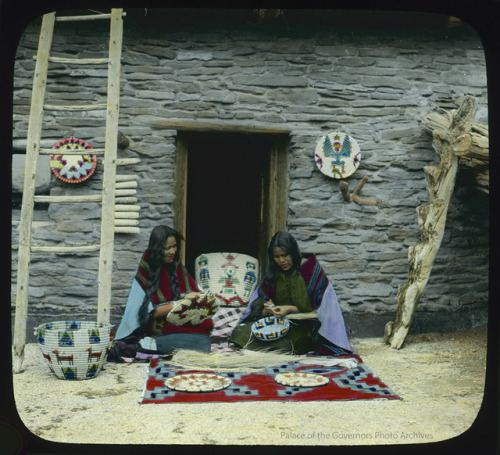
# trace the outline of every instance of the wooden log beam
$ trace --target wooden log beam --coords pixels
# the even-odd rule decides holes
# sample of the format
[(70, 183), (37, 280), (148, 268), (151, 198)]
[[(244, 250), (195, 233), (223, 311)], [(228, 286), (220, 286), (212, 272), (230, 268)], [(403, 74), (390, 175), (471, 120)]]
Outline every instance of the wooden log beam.
[(160, 129), (171, 129), (181, 131), (214, 132), (240, 133), (249, 134), (263, 134), (286, 135), (290, 135), (290, 130), (285, 128), (251, 125), (253, 126), (243, 125), (239, 125), (228, 123), (217, 123), (177, 120), (154, 120), (151, 122), (153, 128)]
[(123, 226), (125, 227), (119, 226), (115, 226), (114, 231), (115, 233), (126, 234), (138, 234), (140, 233), (140, 229), (139, 227), (135, 227)]
[(433, 145), (440, 159), (438, 165), (429, 165), (425, 167), (426, 184), (429, 195), (429, 203), (417, 207), (417, 218), (421, 231), (420, 239), (414, 247), (410, 247), (408, 252), (409, 266), (407, 278), (398, 290), (396, 315), (395, 320), (387, 323), (385, 328), (384, 341), (392, 347), (398, 349), (402, 347), (410, 328), (420, 298), (430, 275), (434, 260), (439, 249), (444, 234), (447, 212), (454, 188), (458, 166), (459, 155), (466, 153), (472, 142), (469, 134), (476, 111), (476, 103), (474, 98), (466, 97), (460, 107), (451, 118), (447, 129), (436, 128), (433, 133)]
[[(468, 148), (463, 146), (469, 143), (462, 143), (462, 147), (465, 151), (456, 150), (455, 152), (459, 157), (459, 165), (469, 168), (472, 172), (476, 181), (476, 188), (485, 193), (489, 194), (489, 130), (487, 125), (472, 123), (468, 136), (464, 136), (462, 140), (468, 141), (470, 136), (471, 142)], [(450, 127), (453, 116), (457, 110), (451, 110), (440, 113), (436, 112), (431, 112), (421, 121), (424, 128), (432, 133), (446, 130)]]

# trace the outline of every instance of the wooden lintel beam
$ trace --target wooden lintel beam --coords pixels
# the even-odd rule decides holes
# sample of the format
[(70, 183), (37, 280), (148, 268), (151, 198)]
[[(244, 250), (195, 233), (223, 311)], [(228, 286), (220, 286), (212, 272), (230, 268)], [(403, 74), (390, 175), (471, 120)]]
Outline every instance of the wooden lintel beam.
[(183, 131), (212, 132), (242, 133), (249, 134), (264, 134), (289, 135), (291, 131), (288, 129), (275, 127), (261, 126), (241, 125), (203, 122), (176, 120), (157, 120), (152, 123), (152, 128), (163, 129), (171, 129)]

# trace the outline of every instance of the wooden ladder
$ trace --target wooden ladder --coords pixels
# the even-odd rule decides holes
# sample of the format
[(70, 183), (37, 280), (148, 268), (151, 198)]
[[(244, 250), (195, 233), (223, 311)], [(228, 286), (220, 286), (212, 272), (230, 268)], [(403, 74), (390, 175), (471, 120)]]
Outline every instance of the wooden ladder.
[[(33, 84), (31, 105), (27, 138), (23, 195), (20, 219), (16, 303), (13, 345), (13, 373), (22, 371), (26, 338), (26, 323), (27, 317), (30, 258), (32, 252), (75, 253), (83, 253), (99, 250), (97, 317), (98, 322), (109, 322), (110, 315), (111, 290), (115, 225), (115, 200), (120, 84), (121, 58), (124, 14), (122, 9), (112, 9), (110, 14), (92, 14), (80, 16), (57, 17), (55, 12), (44, 15), (41, 26)], [(53, 154), (54, 150), (40, 148), (44, 110), (79, 110), (80, 111), (102, 109), (107, 110), (104, 149), (93, 148), (91, 153), (102, 156), (103, 162), (102, 189), (101, 194), (95, 195), (67, 196), (35, 196), (35, 181), (39, 154)], [(35, 202), (73, 203), (101, 202), (101, 221), (100, 242), (92, 245), (37, 246), (32, 244), (32, 223)], [(49, 62), (80, 64), (108, 64), (107, 97), (107, 104), (55, 106), (44, 104)], [(55, 21), (79, 21), (105, 19), (110, 20), (109, 58), (82, 59), (54, 57), (50, 56)], [(81, 150), (65, 150), (64, 154), (82, 154)]]

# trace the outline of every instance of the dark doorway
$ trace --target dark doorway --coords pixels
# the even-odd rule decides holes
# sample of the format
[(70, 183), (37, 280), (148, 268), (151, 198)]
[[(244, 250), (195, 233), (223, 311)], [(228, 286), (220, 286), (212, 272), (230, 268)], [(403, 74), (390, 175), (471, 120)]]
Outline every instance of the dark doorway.
[(263, 227), (263, 192), (272, 144), (272, 140), (268, 137), (255, 134), (225, 133), (190, 133), (187, 141), (188, 159), (187, 163), (186, 220), (185, 264), (190, 272), (194, 272), (194, 261), (200, 253), (221, 252), (237, 252), (259, 258)]

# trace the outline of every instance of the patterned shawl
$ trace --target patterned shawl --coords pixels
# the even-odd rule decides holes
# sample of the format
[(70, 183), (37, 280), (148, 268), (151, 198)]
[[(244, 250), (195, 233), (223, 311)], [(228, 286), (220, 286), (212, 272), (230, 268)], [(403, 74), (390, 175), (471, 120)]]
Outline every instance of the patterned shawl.
[[(179, 283), (172, 283), (166, 267), (162, 267), (158, 289), (153, 295), (151, 300), (154, 305), (161, 303), (179, 299), (179, 295), (174, 291), (172, 290), (178, 288), (178, 292), (185, 294), (198, 291), (195, 281), (181, 263), (177, 263), (175, 266), (174, 282), (176, 277), (178, 282)], [(148, 250), (143, 255), (139, 264), (135, 278), (145, 292), (150, 272), (148, 261)]]
[[(195, 281), (184, 266), (180, 263), (176, 263), (170, 270), (170, 275), (166, 266), (162, 266), (158, 288), (151, 298), (151, 303), (155, 306), (180, 299), (180, 294), (186, 294), (199, 291)], [(179, 326), (168, 323), (165, 318), (151, 319), (146, 330), (146, 334), (151, 335), (157, 335), (173, 333), (198, 333), (209, 334), (213, 327), (213, 323), (212, 319), (206, 319), (201, 324), (194, 326), (189, 323)], [(148, 252), (143, 253), (135, 278), (142, 290), (146, 292), (147, 282), (150, 272), (148, 261)]]

